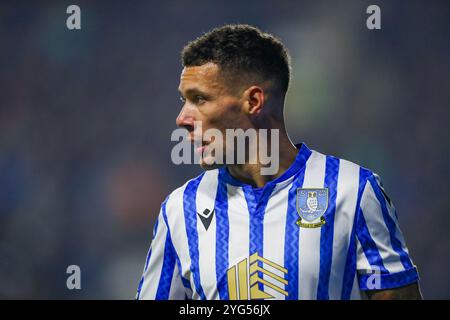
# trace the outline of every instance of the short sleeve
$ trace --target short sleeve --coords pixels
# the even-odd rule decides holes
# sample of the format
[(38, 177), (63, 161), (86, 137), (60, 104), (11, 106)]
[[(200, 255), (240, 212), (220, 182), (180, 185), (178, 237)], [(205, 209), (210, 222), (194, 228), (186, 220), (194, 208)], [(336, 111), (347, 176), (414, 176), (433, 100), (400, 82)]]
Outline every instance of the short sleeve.
[(165, 201), (162, 206), (157, 220), (154, 227), (153, 234), (153, 238), (146, 260), (143, 274), (139, 283), (137, 292), (136, 299), (141, 300), (181, 300), (186, 298), (186, 292), (181, 277), (178, 264), (177, 257), (170, 235), (170, 231), (165, 220)]
[(363, 190), (356, 218), (356, 241), (357, 259), (356, 264), (359, 286), (361, 290), (389, 289), (404, 286), (418, 281), (418, 272), (411, 259), (399, 226), (397, 214), (393, 204), (383, 188), (379, 176), (372, 172), (368, 177)]

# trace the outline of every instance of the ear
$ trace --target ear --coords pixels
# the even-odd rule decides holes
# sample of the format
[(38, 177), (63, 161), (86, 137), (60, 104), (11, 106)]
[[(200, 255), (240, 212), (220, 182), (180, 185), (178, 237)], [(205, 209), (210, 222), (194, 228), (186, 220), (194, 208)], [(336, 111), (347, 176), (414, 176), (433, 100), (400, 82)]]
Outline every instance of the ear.
[(265, 101), (265, 95), (264, 91), (261, 87), (257, 86), (251, 86), (244, 92), (244, 96), (246, 108), (247, 113), (251, 115), (255, 115), (260, 113), (264, 105)]

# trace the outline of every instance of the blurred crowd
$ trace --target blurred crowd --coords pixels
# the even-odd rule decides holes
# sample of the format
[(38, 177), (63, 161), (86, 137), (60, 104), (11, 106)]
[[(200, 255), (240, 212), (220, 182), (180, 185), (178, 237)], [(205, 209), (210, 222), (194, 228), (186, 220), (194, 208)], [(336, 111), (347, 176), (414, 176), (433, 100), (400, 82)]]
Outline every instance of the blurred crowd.
[[(450, 4), (445, 1), (378, 1), (382, 17), (382, 30), (367, 30), (366, 23), (368, 1), (202, 1), (47, 1), (1, 1), (0, 6), (0, 298), (53, 299), (130, 299), (134, 297), (151, 240), (151, 231), (161, 203), (171, 191), (201, 171), (197, 165), (173, 165), (169, 157), (174, 143), (169, 140), (180, 106), (177, 89), (181, 67), (179, 54), (184, 44), (212, 28), (227, 23), (250, 23), (281, 38), (292, 54), (293, 76), (285, 110), (288, 130), (294, 142), (304, 141), (310, 148), (356, 162), (378, 173), (395, 204), (411, 255), (419, 270), (425, 298), (450, 298), (450, 279), (446, 273), (450, 259), (449, 140), (450, 44), (448, 40)], [(76, 3), (81, 7), (82, 30), (72, 32), (66, 28), (66, 7)], [(81, 290), (68, 290), (66, 286), (66, 268), (73, 263), (81, 268)]]

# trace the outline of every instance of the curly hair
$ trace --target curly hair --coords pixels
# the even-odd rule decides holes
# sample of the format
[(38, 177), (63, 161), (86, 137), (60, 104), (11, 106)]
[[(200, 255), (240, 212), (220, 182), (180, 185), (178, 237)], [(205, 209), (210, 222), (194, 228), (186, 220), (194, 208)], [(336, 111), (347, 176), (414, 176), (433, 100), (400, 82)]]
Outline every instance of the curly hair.
[(265, 33), (253, 26), (241, 24), (235, 25), (227, 25), (216, 28), (208, 32), (187, 44), (183, 49), (181, 55), (183, 67), (196, 66), (200, 66), (208, 62), (212, 62), (218, 65), (221, 72), (230, 77), (231, 81), (235, 82), (246, 76), (261, 81), (271, 81), (275, 88), (284, 94), (286, 93), (289, 86), (291, 71), (289, 53), (283, 44), (271, 34)]

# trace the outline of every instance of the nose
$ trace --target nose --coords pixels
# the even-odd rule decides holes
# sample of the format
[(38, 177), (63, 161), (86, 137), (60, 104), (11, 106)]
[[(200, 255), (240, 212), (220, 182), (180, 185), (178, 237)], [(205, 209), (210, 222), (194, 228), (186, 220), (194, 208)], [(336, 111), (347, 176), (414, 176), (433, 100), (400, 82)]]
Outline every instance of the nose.
[(185, 106), (183, 106), (183, 107), (176, 119), (176, 124), (177, 126), (185, 128), (190, 132), (194, 130), (194, 118), (189, 113)]

